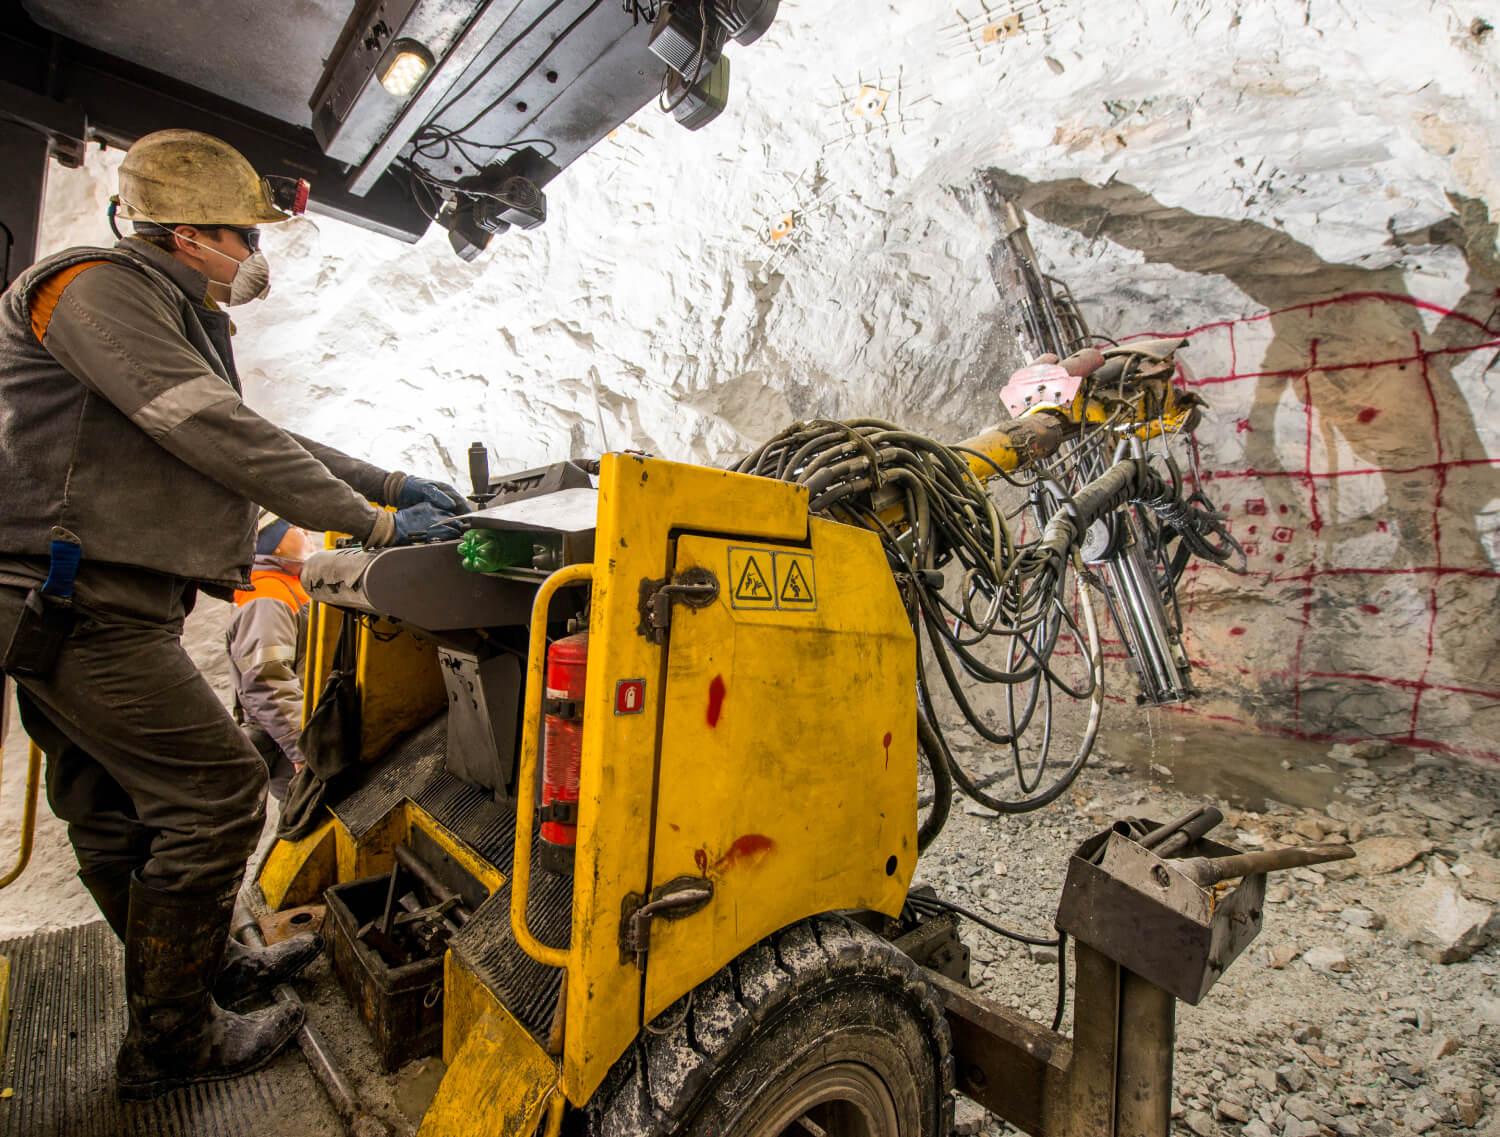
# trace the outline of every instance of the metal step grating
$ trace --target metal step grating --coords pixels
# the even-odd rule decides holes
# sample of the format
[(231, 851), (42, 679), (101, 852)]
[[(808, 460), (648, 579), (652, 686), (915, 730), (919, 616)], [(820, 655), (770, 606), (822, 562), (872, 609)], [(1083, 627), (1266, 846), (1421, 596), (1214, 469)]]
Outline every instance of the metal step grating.
[[(508, 882), (485, 902), (450, 943), (451, 950), (496, 993), (501, 1003), (538, 1039), (545, 1044), (558, 999), (562, 972), (532, 960), (517, 944), (509, 924), (510, 887)], [(539, 868), (534, 847), (527, 925), (544, 944), (566, 946), (571, 924), (572, 877), (559, 876)]]
[(126, 1029), (122, 950), (105, 923), (99, 922), (0, 943), (0, 953), (9, 957), (12, 967), (10, 1043), (4, 1066), (4, 1085), (14, 1092), (0, 1102), (0, 1137), (262, 1137), (266, 1133), (336, 1134), (337, 1122), (294, 1045), (261, 1071), (236, 1079), (184, 1088), (147, 1103), (124, 1103), (115, 1096), (112, 1075), (115, 1056)]
[(431, 779), (444, 772), (444, 759), (446, 751), (446, 714), (441, 714), (430, 722), (396, 744), (384, 759), (368, 768), (360, 785), (330, 803), (330, 809), (356, 838), (363, 836), (382, 821), (403, 799), (414, 796)]

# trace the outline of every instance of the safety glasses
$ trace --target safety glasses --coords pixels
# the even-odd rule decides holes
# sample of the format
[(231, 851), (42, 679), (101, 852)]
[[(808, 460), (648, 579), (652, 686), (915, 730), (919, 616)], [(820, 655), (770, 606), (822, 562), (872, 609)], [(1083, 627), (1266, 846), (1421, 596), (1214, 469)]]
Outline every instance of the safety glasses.
[(260, 232), (258, 228), (227, 225), (220, 225), (215, 227), (222, 230), (228, 230), (240, 236), (252, 254), (258, 252)]

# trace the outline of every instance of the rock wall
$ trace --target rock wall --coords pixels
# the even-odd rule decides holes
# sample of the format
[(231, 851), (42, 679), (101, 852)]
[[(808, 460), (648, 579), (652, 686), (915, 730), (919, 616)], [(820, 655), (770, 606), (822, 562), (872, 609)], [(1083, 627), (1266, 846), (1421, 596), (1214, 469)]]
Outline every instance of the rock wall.
[[(757, 47), (736, 53), (732, 106), (709, 130), (690, 135), (647, 108), (550, 189), (551, 220), (535, 233), (506, 235), (474, 264), (459, 263), (438, 234), (411, 248), (321, 219), (267, 232), (276, 292), (240, 316), (239, 354), (251, 403), (283, 423), (393, 466), (458, 476), (470, 440), (489, 441), (503, 469), (627, 445), (686, 460), (723, 461), (798, 417), (875, 415), (957, 438), (997, 418), (996, 391), (1016, 357), (985, 261), (996, 234), (968, 205), (975, 170), (993, 170), (1033, 213), (1039, 252), (1075, 290), (1097, 332), (1193, 332), (1187, 362), (1213, 413), (1198, 438), (1209, 485), (1251, 553), (1249, 576), (1197, 571), (1187, 591), (1191, 648), (1205, 696), (1190, 711), (1315, 740), (1373, 734), (1436, 750), (1500, 760), (1494, 732), (1500, 673), (1493, 620), (1500, 594), (1500, 425), (1494, 412), (1500, 272), (1488, 203), (1496, 200), (1497, 39), (1466, 5), (1385, 0), (1146, 0), (1106, 5), (1064, 0), (783, 1), (780, 20)], [(49, 243), (99, 240), (114, 155), (96, 154), (85, 171), (52, 177)]]

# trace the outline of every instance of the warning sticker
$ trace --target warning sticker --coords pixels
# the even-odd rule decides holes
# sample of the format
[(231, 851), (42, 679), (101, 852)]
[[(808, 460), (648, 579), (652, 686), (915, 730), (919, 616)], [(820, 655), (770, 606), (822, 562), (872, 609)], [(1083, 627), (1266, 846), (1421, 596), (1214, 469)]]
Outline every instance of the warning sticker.
[(813, 555), (804, 553), (791, 553), (767, 549), (731, 547), (729, 551), (730, 606), (741, 609), (764, 610), (811, 611), (816, 609), (816, 587)]
[(731, 605), (736, 608), (757, 609), (774, 609), (777, 605), (773, 589), (774, 573), (772, 561), (773, 555), (769, 550), (730, 548), (729, 553), (729, 573)]
[(813, 559), (812, 555), (776, 552), (774, 558), (776, 593), (779, 607), (783, 609), (800, 610), (812, 610), (816, 608)]

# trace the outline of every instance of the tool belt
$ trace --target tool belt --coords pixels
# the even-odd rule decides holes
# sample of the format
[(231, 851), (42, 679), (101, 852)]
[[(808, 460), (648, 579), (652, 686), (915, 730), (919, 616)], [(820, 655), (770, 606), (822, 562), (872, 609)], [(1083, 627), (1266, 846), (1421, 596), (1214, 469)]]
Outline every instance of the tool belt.
[(0, 670), (17, 676), (38, 678), (48, 676), (54, 668), (64, 643), (73, 630), (76, 616), (72, 600), (75, 580), (81, 560), (81, 543), (78, 537), (66, 529), (54, 527), (51, 535), (49, 572), (45, 582), (28, 593), (21, 614), (0, 661)]

